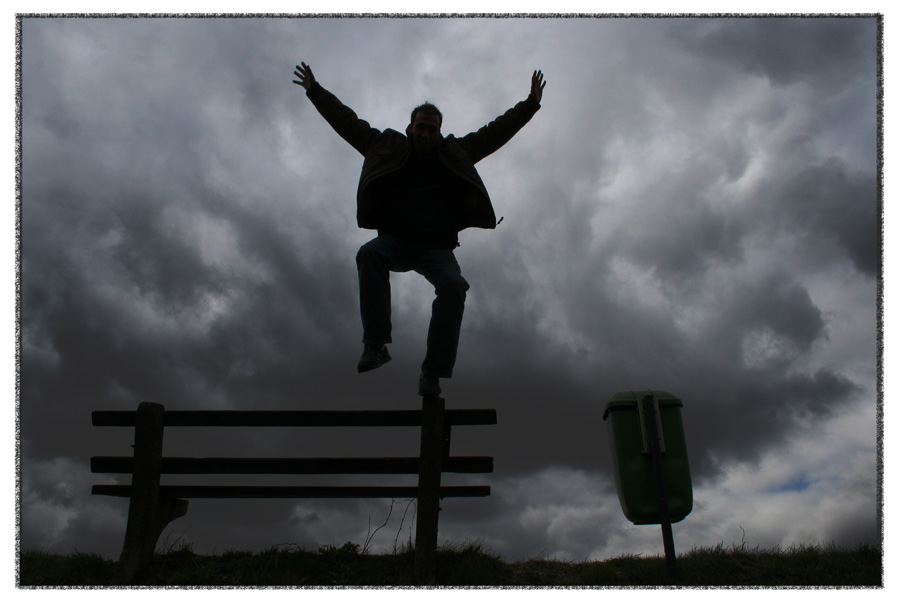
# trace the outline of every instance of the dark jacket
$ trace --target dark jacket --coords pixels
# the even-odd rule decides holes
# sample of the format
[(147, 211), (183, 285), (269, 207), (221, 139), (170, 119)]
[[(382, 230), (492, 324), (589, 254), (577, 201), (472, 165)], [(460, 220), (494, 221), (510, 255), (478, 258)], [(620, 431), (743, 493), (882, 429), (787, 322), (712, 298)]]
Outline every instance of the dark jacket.
[[(406, 135), (392, 129), (381, 131), (372, 127), (316, 82), (306, 93), (316, 108), (340, 136), (365, 157), (357, 193), (357, 220), (359, 228), (378, 229), (383, 225), (380, 221), (379, 199), (372, 194), (370, 184), (378, 178), (401, 168), (412, 150), (412, 144)], [(527, 99), (520, 102), (492, 122), (461, 138), (451, 136), (441, 137), (438, 152), (443, 163), (467, 184), (462, 187), (466, 191), (459, 200), (463, 204), (460, 230), (470, 227), (490, 229), (496, 228), (496, 218), (487, 189), (473, 165), (504, 145), (530, 120), (541, 107), (530, 94)]]

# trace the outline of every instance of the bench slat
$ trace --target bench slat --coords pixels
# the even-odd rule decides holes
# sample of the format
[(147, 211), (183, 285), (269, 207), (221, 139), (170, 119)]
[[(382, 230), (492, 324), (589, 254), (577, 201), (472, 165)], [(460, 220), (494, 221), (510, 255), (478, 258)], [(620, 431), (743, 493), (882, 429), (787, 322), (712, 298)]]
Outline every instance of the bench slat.
[[(422, 426), (421, 410), (325, 411), (266, 411), (262, 410), (240, 411), (216, 411), (171, 410), (164, 413), (164, 426), (233, 427), (323, 427)], [(445, 411), (446, 422), (452, 426), (461, 425), (497, 425), (496, 409), (452, 409)], [(93, 411), (91, 424), (99, 426), (133, 427), (136, 421), (136, 411)]]
[[(163, 457), (160, 472), (164, 474), (419, 474), (419, 457), (392, 458), (388, 457), (363, 458), (206, 458)], [(493, 458), (482, 456), (447, 457), (443, 462), (441, 471), (452, 473), (493, 473)], [(133, 473), (134, 457), (120, 457), (99, 456), (91, 458), (91, 472), (96, 473)]]
[[(414, 498), (418, 496), (418, 488), (414, 486), (252, 486), (174, 486), (160, 486), (160, 496), (172, 498), (268, 498), (272, 499), (279, 498)], [(490, 495), (490, 486), (441, 486), (440, 493), (441, 498), (454, 497), (485, 497)], [(93, 485), (91, 494), (121, 497), (130, 497), (131, 485)]]

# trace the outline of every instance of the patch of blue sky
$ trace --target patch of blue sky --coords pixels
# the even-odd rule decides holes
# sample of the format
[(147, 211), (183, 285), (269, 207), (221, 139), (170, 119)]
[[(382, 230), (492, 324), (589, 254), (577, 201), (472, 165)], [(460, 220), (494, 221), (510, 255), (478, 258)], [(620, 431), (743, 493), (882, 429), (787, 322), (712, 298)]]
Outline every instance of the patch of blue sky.
[(765, 492), (775, 494), (780, 493), (803, 492), (816, 482), (802, 475), (791, 478), (791, 479), (781, 485), (772, 487), (766, 489)]

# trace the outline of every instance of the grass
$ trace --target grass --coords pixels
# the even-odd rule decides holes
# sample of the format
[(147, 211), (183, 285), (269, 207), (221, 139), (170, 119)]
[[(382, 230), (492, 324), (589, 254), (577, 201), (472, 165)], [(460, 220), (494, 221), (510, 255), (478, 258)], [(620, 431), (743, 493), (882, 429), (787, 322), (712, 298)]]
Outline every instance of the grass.
[[(348, 542), (342, 546), (323, 546), (312, 552), (291, 546), (276, 546), (259, 553), (232, 551), (213, 556), (195, 555), (188, 545), (156, 555), (146, 586), (302, 587), (393, 587), (414, 585), (413, 570), (414, 553), (408, 549), (391, 555), (373, 555), (360, 551), (359, 546)], [(677, 557), (679, 584), (686, 587), (882, 587), (882, 556), (880, 550), (866, 544), (850, 550), (827, 546), (804, 546), (770, 550), (750, 549), (744, 545), (727, 548), (720, 545), (710, 548), (695, 548)], [(542, 558), (508, 564), (477, 543), (439, 549), (437, 556), (437, 586), (453, 587), (622, 587), (671, 586), (663, 556), (624, 556), (603, 561), (572, 562)], [(99, 555), (78, 553), (66, 557), (35, 550), (25, 550), (20, 554), (19, 587), (105, 587), (111, 585), (116, 563)]]

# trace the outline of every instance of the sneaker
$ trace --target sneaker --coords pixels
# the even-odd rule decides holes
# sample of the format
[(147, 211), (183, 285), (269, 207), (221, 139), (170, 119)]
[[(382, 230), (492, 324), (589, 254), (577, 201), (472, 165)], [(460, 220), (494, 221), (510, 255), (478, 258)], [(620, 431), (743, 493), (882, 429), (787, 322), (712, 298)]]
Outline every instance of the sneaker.
[(389, 354), (386, 345), (377, 346), (366, 344), (358, 365), (358, 372), (360, 373), (372, 370), (381, 366), (392, 359)]
[(441, 393), (441, 389), (439, 385), (439, 377), (428, 375), (421, 373), (419, 381), (419, 396), (439, 396)]

